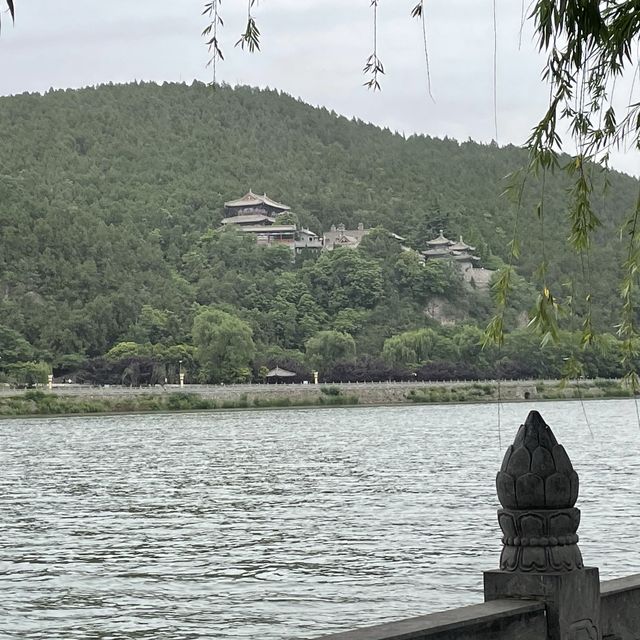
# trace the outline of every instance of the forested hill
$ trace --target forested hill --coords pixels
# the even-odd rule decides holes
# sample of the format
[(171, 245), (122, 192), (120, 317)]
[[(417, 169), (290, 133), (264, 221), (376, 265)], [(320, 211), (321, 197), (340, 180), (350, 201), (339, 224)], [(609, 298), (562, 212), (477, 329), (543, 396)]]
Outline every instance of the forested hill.
[[(254, 330), (254, 337), (290, 348), (301, 348), (260, 332), (269, 312), (241, 298), (237, 288), (258, 286), (265, 295), (271, 295), (260, 278), (290, 269), (266, 264), (239, 265), (219, 255), (237, 240), (220, 243), (214, 251), (206, 232), (219, 226), (224, 201), (243, 195), (249, 188), (291, 206), (302, 225), (320, 233), (332, 224), (382, 226), (407, 238), (410, 245), (419, 248), (441, 228), (454, 239), (461, 233), (489, 265), (506, 256), (517, 208), (499, 195), (505, 187), (503, 177), (523, 165), (527, 158), (522, 149), (413, 136), (409, 138), (308, 105), (280, 93), (247, 88), (209, 88), (199, 82), (192, 85), (129, 84), (0, 98), (0, 260), (1, 324), (19, 333), (37, 352), (56, 357), (66, 354), (98, 355), (125, 339), (151, 339), (141, 328), (141, 314), (156, 311), (172, 319), (171, 341), (189, 341), (195, 305), (235, 304)], [(561, 178), (548, 176), (544, 192), (544, 231), (533, 211), (542, 194), (539, 184), (529, 181), (517, 226), (523, 246), (518, 271), (530, 281), (539, 263), (543, 238), (552, 282), (565, 283), (580, 271), (577, 259), (567, 251), (566, 185)], [(614, 232), (633, 205), (639, 183), (614, 171), (609, 177), (612, 186), (601, 199), (603, 231), (591, 258), (593, 290), (600, 322), (610, 325), (618, 258), (623, 253)], [(410, 328), (407, 322), (382, 330), (366, 344), (379, 344), (395, 330)], [(328, 308), (323, 310), (326, 326), (337, 326)], [(243, 273), (247, 276), (242, 285), (228, 275)]]

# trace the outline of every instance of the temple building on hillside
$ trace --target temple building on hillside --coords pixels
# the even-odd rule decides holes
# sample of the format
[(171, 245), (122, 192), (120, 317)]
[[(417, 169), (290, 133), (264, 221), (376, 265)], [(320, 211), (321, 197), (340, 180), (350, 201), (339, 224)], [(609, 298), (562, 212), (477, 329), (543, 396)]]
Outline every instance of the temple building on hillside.
[(462, 269), (472, 267), (474, 263), (480, 261), (479, 257), (473, 255), (475, 247), (466, 244), (461, 235), (457, 243), (445, 237), (441, 229), (439, 236), (432, 240), (427, 241), (428, 249), (422, 252), (426, 259), (439, 259), (448, 258), (460, 264)]
[(295, 250), (297, 254), (307, 251), (317, 252), (323, 249), (323, 238), (308, 229), (302, 228), (296, 233)]
[(291, 211), (289, 206), (276, 202), (264, 194), (260, 196), (250, 191), (240, 199), (224, 202), (226, 216), (221, 222), (223, 228), (234, 228), (254, 236), (258, 245), (285, 244), (298, 254), (309, 249), (318, 251), (322, 248), (322, 239), (310, 230), (304, 229), (298, 231), (295, 224), (277, 220), (280, 216)]
[(228, 228), (232, 226), (244, 232), (255, 236), (258, 245), (285, 244), (293, 249), (296, 239), (296, 224), (278, 224), (277, 217), (282, 214), (290, 211), (290, 207), (271, 200), (265, 193), (261, 196), (254, 194), (251, 190), (240, 199), (229, 201), (224, 203), (226, 216), (222, 221), (222, 226)]
[(332, 225), (330, 231), (324, 233), (324, 250), (330, 250), (340, 247), (357, 248), (362, 240), (370, 231), (370, 229), (365, 229), (361, 222), (355, 230), (346, 230), (344, 223), (337, 226)]
[(432, 240), (426, 242), (428, 249), (422, 252), (426, 259), (442, 258), (449, 257), (451, 254), (450, 247), (455, 243), (447, 238), (443, 234), (443, 230), (440, 230), (440, 233), (438, 237)]
[(465, 281), (474, 283), (479, 288), (484, 289), (488, 288), (493, 271), (476, 266), (479, 262), (480, 258), (474, 255), (475, 247), (471, 246), (464, 242), (461, 235), (458, 241), (452, 241), (445, 237), (442, 230), (440, 230), (439, 236), (433, 240), (427, 241), (427, 250), (421, 252), (425, 260), (444, 259), (448, 260), (455, 264), (460, 271)]
[(290, 211), (290, 207), (279, 203), (271, 199), (265, 193), (262, 196), (254, 194), (251, 190), (240, 199), (229, 201), (224, 203), (225, 211), (228, 216), (253, 215), (259, 215), (275, 217), (282, 213)]
[(232, 227), (249, 234), (255, 236), (257, 244), (261, 245), (280, 244), (285, 244), (293, 249), (296, 241), (296, 237), (297, 233), (295, 224), (277, 224), (276, 219), (268, 216), (261, 217), (257, 214), (243, 214), (235, 216), (229, 217), (222, 220), (223, 229)]

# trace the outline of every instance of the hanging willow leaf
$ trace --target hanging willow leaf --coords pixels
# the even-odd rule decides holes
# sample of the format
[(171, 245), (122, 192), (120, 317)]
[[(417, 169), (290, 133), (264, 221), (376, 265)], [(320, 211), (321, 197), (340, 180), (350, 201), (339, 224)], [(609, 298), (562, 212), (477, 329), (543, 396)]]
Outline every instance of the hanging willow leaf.
[(252, 53), (257, 50), (260, 51), (260, 32), (253, 17), (249, 15), (245, 31), (240, 37), (235, 46), (239, 46), (243, 49), (247, 48)]
[(364, 86), (375, 91), (380, 89), (379, 75), (384, 75), (384, 68), (377, 54), (377, 37), (378, 33), (377, 20), (377, 12), (379, 0), (370, 0), (370, 6), (373, 10), (373, 51), (367, 59), (363, 68), (363, 74), (371, 76), (369, 80), (363, 83)]
[(385, 73), (384, 68), (382, 63), (375, 53), (369, 56), (363, 68), (363, 73), (366, 75), (371, 75), (370, 79), (363, 84), (372, 90), (380, 90), (380, 86), (378, 78), (379, 74), (383, 75)]

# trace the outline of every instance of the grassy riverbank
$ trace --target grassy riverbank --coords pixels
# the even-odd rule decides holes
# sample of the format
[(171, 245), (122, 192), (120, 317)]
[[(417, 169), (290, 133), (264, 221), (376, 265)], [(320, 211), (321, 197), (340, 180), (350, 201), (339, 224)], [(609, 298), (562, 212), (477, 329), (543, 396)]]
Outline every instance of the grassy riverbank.
[(245, 394), (236, 399), (217, 400), (190, 393), (146, 394), (116, 397), (88, 398), (72, 396), (63, 396), (32, 390), (19, 395), (0, 398), (0, 416), (79, 414), (157, 412), (259, 408), (282, 408), (300, 406), (325, 406), (356, 405), (360, 402), (358, 396), (335, 394), (323, 394), (317, 398), (290, 398), (284, 397), (262, 398), (250, 398)]
[(570, 384), (558, 383), (552, 384), (540, 382), (534, 384), (527, 390), (523, 387), (523, 393), (514, 397), (513, 386), (508, 383), (503, 383), (500, 387), (495, 383), (476, 383), (459, 387), (449, 387), (443, 386), (411, 390), (407, 395), (407, 399), (416, 403), (476, 402), (499, 401), (542, 400), (583, 399), (631, 397), (633, 392), (617, 381), (600, 380), (598, 381), (583, 381), (578, 384), (574, 381)]
[(200, 393), (193, 390), (167, 391), (158, 388), (146, 390), (110, 389), (108, 394), (100, 389), (65, 390), (52, 393), (39, 390), (30, 390), (0, 397), (0, 417), (35, 415), (54, 415), (184, 411), (327, 406), (382, 405), (429, 403), (445, 403), (607, 398), (618, 397), (631, 397), (631, 391), (614, 380), (589, 380), (564, 384), (553, 382), (505, 382), (499, 385), (494, 382), (436, 384), (354, 385), (311, 386), (307, 385), (272, 385), (247, 390), (240, 387), (211, 387)]

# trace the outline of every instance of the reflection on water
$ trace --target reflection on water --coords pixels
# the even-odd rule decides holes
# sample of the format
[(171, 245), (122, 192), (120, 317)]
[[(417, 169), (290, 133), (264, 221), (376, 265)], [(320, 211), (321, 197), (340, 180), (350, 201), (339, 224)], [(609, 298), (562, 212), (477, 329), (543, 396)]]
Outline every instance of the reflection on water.
[[(481, 601), (482, 570), (497, 567), (500, 546), (494, 478), (503, 456), (498, 444), (496, 405), (441, 406), (278, 411), (176, 415), (12, 420), (0, 422), (0, 503), (2, 522), (0, 545), (0, 634), (1, 638), (82, 639), (148, 638), (172, 640), (199, 638), (301, 638)], [(585, 406), (595, 436), (591, 440), (579, 402), (536, 405), (568, 451), (581, 478), (581, 546), (586, 564), (600, 567), (603, 578), (640, 571), (640, 559), (628, 553), (636, 547), (640, 497), (639, 429), (632, 400), (594, 401)], [(502, 447), (506, 447), (533, 404), (503, 406)]]

